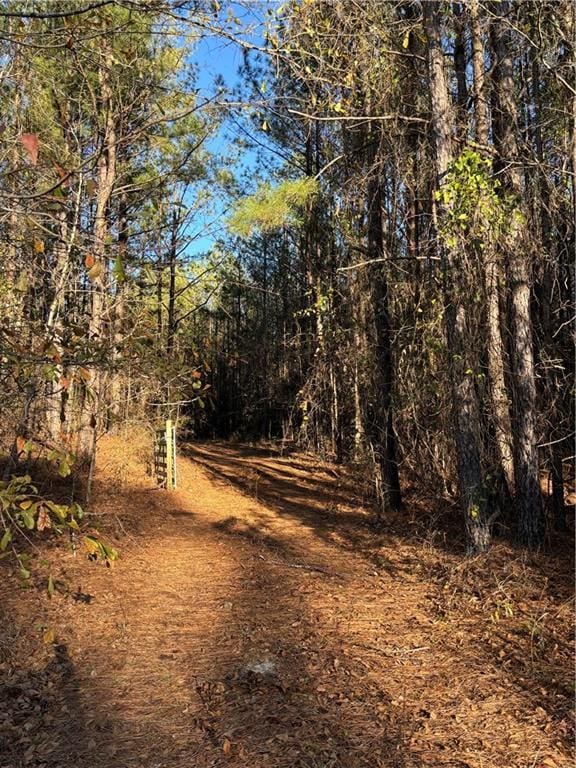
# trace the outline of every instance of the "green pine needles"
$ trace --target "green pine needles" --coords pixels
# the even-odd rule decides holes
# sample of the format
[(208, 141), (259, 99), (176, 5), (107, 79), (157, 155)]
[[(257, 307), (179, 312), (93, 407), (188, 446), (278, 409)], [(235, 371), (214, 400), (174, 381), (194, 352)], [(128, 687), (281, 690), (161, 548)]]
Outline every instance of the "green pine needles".
[(247, 237), (256, 231), (267, 232), (276, 230), (287, 226), (300, 224), (301, 220), (302, 210), (309, 199), (316, 195), (318, 188), (318, 181), (312, 178), (285, 181), (273, 188), (269, 183), (262, 184), (254, 194), (241, 200), (237, 205), (234, 212), (228, 220), (228, 227), (231, 232), (242, 237)]

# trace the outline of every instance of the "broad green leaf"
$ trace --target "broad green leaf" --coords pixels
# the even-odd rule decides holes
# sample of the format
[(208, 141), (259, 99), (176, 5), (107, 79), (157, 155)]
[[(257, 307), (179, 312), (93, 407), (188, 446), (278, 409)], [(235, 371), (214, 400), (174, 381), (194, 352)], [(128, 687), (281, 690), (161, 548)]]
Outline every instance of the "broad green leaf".
[(6, 529), (0, 541), (0, 550), (5, 551), (12, 540), (12, 533), (10, 529)]
[(20, 515), (25, 526), (29, 530), (33, 530), (35, 523), (35, 508), (28, 510), (23, 510)]

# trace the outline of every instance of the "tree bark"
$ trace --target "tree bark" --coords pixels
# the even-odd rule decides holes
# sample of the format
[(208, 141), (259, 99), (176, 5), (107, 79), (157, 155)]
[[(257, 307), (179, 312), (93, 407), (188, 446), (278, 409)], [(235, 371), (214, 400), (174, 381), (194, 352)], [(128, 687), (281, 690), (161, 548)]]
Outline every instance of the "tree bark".
[[(111, 319), (111, 330), (112, 346), (111, 355), (112, 367), (109, 388), (107, 395), (107, 421), (106, 428), (110, 429), (120, 418), (120, 414), (124, 383), (121, 369), (121, 347), (124, 337), (124, 327), (126, 311), (126, 292), (124, 279), (117, 272), (113, 312)], [(118, 209), (118, 225), (117, 248), (118, 257), (122, 270), (126, 262), (128, 243), (128, 206), (126, 193), (122, 193)]]
[(494, 61), (494, 137), (498, 158), (497, 170), (501, 171), (504, 191), (514, 200), (514, 209), (511, 214), (508, 234), (505, 242), (508, 289), (510, 294), (511, 328), (510, 340), (514, 398), (514, 431), (515, 501), (518, 517), (518, 535), (521, 542), (528, 547), (537, 547), (543, 542), (544, 522), (539, 483), (539, 469), (536, 434), (536, 389), (531, 308), (531, 260), (526, 218), (521, 203), (523, 191), (521, 167), (519, 163), (517, 136), (518, 127), (512, 54), (513, 44), (509, 27), (502, 18), (508, 11), (508, 3), (500, 3), (495, 6), (496, 18), (491, 25), (491, 42)]
[[(457, 252), (439, 243), (438, 247), (445, 269), (445, 319), (451, 370), (455, 441), (458, 469), (458, 486), (464, 517), (469, 552), (484, 551), (490, 544), (490, 525), (482, 480), (480, 438), (479, 409), (473, 376), (466, 373), (473, 365), (468, 362), (471, 347), (465, 294), (459, 285), (460, 267)], [(453, 158), (453, 109), (448, 92), (441, 39), (439, 2), (431, 1), (423, 5), (426, 34), (428, 39), (428, 56), (431, 100), (431, 120), (435, 153), (437, 184), (440, 189), (445, 182), (445, 177)], [(438, 205), (438, 225), (442, 226), (445, 211)]]
[(100, 110), (105, 116), (101, 134), (100, 152), (97, 165), (97, 183), (96, 206), (93, 229), (93, 255), (94, 266), (99, 268), (97, 274), (92, 278), (89, 329), (90, 339), (100, 360), (93, 369), (90, 383), (84, 384), (86, 389), (78, 445), (78, 453), (81, 458), (93, 461), (105, 382), (105, 374), (103, 362), (106, 351), (106, 304), (108, 269), (107, 246), (109, 205), (116, 178), (116, 131), (111, 84), (109, 77), (112, 62), (111, 51), (105, 50), (103, 63), (99, 71), (99, 94)]
[[(484, 245), (483, 256), (484, 285), (486, 298), (488, 375), (489, 373), (491, 406), (497, 451), (509, 498), (514, 495), (514, 466), (512, 428), (508, 394), (505, 377), (504, 363), (506, 356), (501, 331), (500, 290), (500, 265), (496, 248)], [(470, 4), (474, 101), (475, 133), (477, 142), (485, 147), (488, 142), (488, 116), (485, 92), (484, 47), (477, 0), (472, 0)]]
[(176, 277), (177, 255), (178, 229), (180, 224), (178, 214), (174, 206), (171, 216), (170, 246), (168, 255), (169, 275), (168, 316), (167, 319), (167, 341), (166, 348), (168, 356), (173, 355), (175, 335), (177, 326), (176, 315)]
[(479, 144), (487, 146), (489, 133), (488, 110), (485, 89), (484, 55), (483, 32), (479, 12), (479, 0), (469, 0), (469, 6), (471, 22), (472, 54), (473, 82), (475, 129), (476, 140)]
[[(398, 510), (401, 505), (401, 495), (393, 421), (392, 399), (393, 377), (393, 365), (388, 297), (388, 287), (383, 264), (379, 263), (372, 266), (370, 274), (371, 289), (372, 317), (374, 336), (373, 361), (374, 391), (372, 395), (374, 403), (367, 421), (368, 432), (371, 442), (378, 473), (379, 499), (380, 516), (383, 517), (389, 509)], [(384, 256), (381, 191), (377, 168), (372, 168), (372, 174), (376, 177), (368, 184), (368, 248), (369, 258), (382, 260)]]
[[(61, 353), (62, 324), (58, 313), (63, 299), (62, 293), (68, 271), (69, 252), (68, 243), (68, 210), (63, 210), (57, 213), (58, 227), (57, 239), (54, 248), (54, 292), (47, 317), (46, 326), (52, 337), (54, 347)], [(65, 407), (66, 399), (63, 397), (66, 393), (61, 384), (63, 369), (61, 363), (55, 363), (55, 377), (46, 383), (46, 426), (49, 437), (56, 443), (61, 441), (65, 418)]]
[(455, 34), (453, 57), (457, 88), (457, 111), (458, 115), (457, 126), (459, 136), (465, 136), (467, 131), (467, 114), (468, 92), (466, 72), (467, 67), (466, 54), (466, 44), (464, 32), (464, 23), (462, 5), (454, 1), (453, 6)]

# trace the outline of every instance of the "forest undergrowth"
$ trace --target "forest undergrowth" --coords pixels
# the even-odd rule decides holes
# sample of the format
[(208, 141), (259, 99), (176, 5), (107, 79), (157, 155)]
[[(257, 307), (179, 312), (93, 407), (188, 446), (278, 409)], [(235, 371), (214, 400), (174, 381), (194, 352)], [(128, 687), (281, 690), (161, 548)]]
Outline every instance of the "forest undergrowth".
[(514, 548), (502, 538), (482, 557), (462, 558), (464, 542), (442, 509), (448, 502), (422, 499), (415, 490), (405, 489), (405, 507), (375, 530), (360, 476), (355, 472), (279, 446), (209, 442), (186, 445), (178, 462), (179, 490), (158, 491), (149, 473), (147, 449), (126, 452), (142, 438), (127, 434), (102, 437), (89, 520), (121, 554), (110, 569), (48, 541), (40, 544), (45, 568), (52, 572), (56, 590), (49, 596), (39, 567), (25, 590), (4, 561), (0, 587), (0, 768), (54, 768), (115, 766), (157, 768), (251, 765), (258, 767), (314, 768), (376, 766), (479, 768), (564, 768), (572, 764), (573, 555), (567, 540), (549, 541), (555, 557)]

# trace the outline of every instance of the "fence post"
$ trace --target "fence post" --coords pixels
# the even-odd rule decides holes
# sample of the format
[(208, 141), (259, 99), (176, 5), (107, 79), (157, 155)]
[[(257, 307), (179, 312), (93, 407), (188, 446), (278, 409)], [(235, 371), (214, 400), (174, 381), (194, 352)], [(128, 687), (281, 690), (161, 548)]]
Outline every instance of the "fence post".
[(176, 427), (172, 420), (167, 419), (163, 430), (157, 430), (155, 439), (154, 454), (155, 469), (158, 485), (169, 490), (173, 490), (177, 487), (176, 464)]
[(177, 484), (176, 475), (176, 435), (175, 426), (169, 418), (166, 422), (165, 438), (166, 442), (166, 469), (167, 473), (166, 482), (166, 488), (170, 490), (176, 489)]

